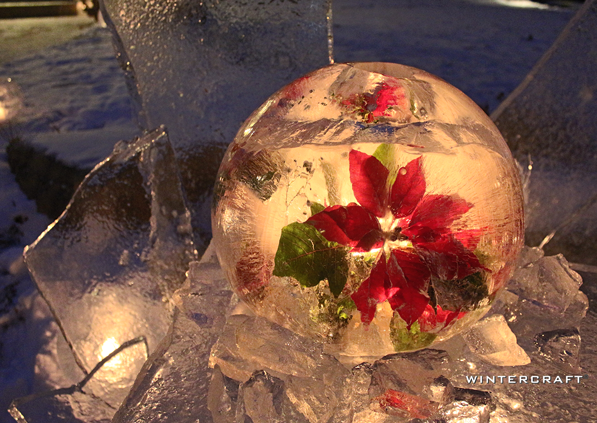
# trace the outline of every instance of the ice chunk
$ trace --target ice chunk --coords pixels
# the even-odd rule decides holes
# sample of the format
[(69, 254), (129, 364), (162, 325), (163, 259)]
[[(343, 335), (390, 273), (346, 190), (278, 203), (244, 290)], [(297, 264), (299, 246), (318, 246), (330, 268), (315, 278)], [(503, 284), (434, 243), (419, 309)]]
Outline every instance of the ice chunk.
[(446, 423), (490, 423), (490, 408), (486, 405), (472, 405), (464, 401), (459, 401), (450, 404), (442, 410), (442, 417)]
[(77, 391), (75, 391), (71, 394), (67, 394), (39, 397), (17, 407), (13, 406), (8, 411), (14, 419), (20, 423), (109, 423), (115, 410), (99, 398), (92, 395)]
[(553, 361), (566, 364), (575, 369), (579, 366), (579, 355), (581, 342), (581, 338), (577, 329), (560, 329), (551, 331), (544, 332), (536, 336), (534, 340), (542, 355)]
[(145, 421), (152, 421), (159, 417), (161, 422), (181, 422), (211, 421), (211, 414), (208, 408), (208, 390), (213, 371), (208, 367), (209, 353), (223, 327), (232, 294), (211, 250), (207, 250), (200, 263), (193, 262), (188, 273), (188, 280), (183, 288), (178, 291), (174, 298), (176, 309), (173, 326), (156, 351), (144, 366), (137, 379), (136, 384), (115, 416), (113, 422), (118, 423)]
[(595, 217), (597, 209), (597, 145), (594, 141), (597, 135), (597, 121), (591, 117), (597, 113), (597, 71), (597, 43), (597, 11), (594, 1), (587, 1), (570, 22), (553, 45), (521, 84), (491, 116), (507, 140), (516, 159), (526, 164), (530, 154), (533, 170), (530, 182), (530, 197), (525, 209), (527, 214), (526, 225), (527, 244), (539, 245), (543, 238), (555, 231), (555, 236), (545, 247), (548, 254), (562, 253), (573, 262), (597, 264), (595, 252), (597, 245), (597, 221)]
[[(20, 423), (52, 423), (56, 422), (83, 423), (107, 423), (111, 421), (114, 414), (114, 409), (109, 402), (114, 399), (102, 392), (104, 398), (100, 397), (94, 392), (98, 389), (90, 386), (94, 384), (105, 388), (106, 373), (114, 375), (114, 368), (123, 368), (122, 363), (130, 354), (131, 348), (147, 352), (147, 346), (144, 338), (140, 337), (126, 342), (112, 351), (91, 370), (82, 380), (71, 386), (39, 393), (16, 399), (12, 402), (8, 411), (15, 420)], [(115, 383), (119, 382), (118, 378), (112, 378)], [(110, 392), (114, 394), (114, 389)]]
[(212, 379), (210, 383), (208, 394), (208, 407), (211, 413), (214, 423), (222, 423), (235, 422), (237, 404), (240, 382), (234, 380), (226, 376), (220, 371), (219, 366), (216, 365), (213, 370)]
[(261, 317), (242, 315), (234, 315), (229, 317), (226, 326), (213, 350), (209, 365), (218, 364), (224, 374), (240, 381), (246, 381), (255, 371), (264, 370), (277, 377), (288, 375), (299, 377), (321, 377), (331, 369), (344, 369), (334, 357), (323, 353), (323, 344), (312, 341)]
[(230, 316), (220, 338), (212, 351), (210, 365), (219, 367), (224, 375), (240, 382), (244, 382), (255, 377), (256, 372), (264, 371), (268, 375), (283, 382), (285, 395), (296, 410), (309, 422), (328, 422), (338, 410), (344, 407), (345, 386), (350, 374), (334, 357), (323, 353), (323, 344), (301, 336), (263, 318), (238, 314)]
[(530, 363), (530, 359), (523, 349), (517, 343), (516, 335), (510, 329), (503, 315), (495, 314), (477, 323), (468, 331), (463, 334), (469, 348), (483, 359), (494, 365), (501, 366), (518, 366)]
[(568, 307), (573, 301), (582, 283), (581, 277), (574, 271), (570, 268), (568, 262), (560, 253), (559, 255), (547, 257), (542, 257), (528, 263), (517, 270), (508, 285), (508, 289), (523, 298), (533, 302), (539, 303), (541, 306), (552, 309), (560, 313), (564, 313)]
[(431, 400), (441, 404), (445, 404), (454, 398), (454, 387), (449, 379), (443, 376), (441, 376), (433, 380), (433, 381), (426, 390), (427, 391), (427, 395)]
[(145, 129), (166, 125), (176, 151), (185, 187), (192, 205), (194, 226), (205, 239), (211, 233), (208, 200), (224, 150), (232, 140), (240, 125), (268, 96), (284, 85), (310, 71), (329, 64), (328, 25), (329, 0), (314, 0), (307, 2), (248, 2), (235, 0), (191, 2), (110, 0), (102, 3), (104, 16), (115, 37), (121, 67), (128, 72), (128, 86), (133, 89), (133, 98), (140, 100), (141, 122)]
[[(33, 244), (26, 250), (26, 262), (38, 287), (50, 306), (80, 367), (87, 373), (100, 360), (122, 343), (138, 336), (145, 336), (152, 351), (167, 332), (172, 313), (169, 299), (184, 280), (186, 270), (195, 253), (190, 226), (190, 218), (179, 181), (173, 151), (164, 130), (159, 129), (129, 143), (118, 144), (111, 156), (93, 170), (82, 183), (64, 214)], [(100, 385), (98, 395), (117, 407), (126, 394), (146, 357), (133, 348), (111, 374), (104, 369), (94, 380)]]
[(387, 390), (402, 391), (414, 395), (424, 395), (430, 399), (434, 398), (429, 388), (437, 379), (442, 376), (449, 361), (448, 355), (445, 351), (432, 349), (426, 349), (410, 353), (396, 354), (384, 357), (374, 363), (372, 379), (369, 395), (376, 397), (384, 394)]
[(503, 313), (511, 328), (518, 338), (521, 346), (529, 352), (536, 351), (532, 339), (540, 333), (559, 329), (578, 328), (587, 311), (589, 303), (585, 294), (578, 289), (582, 282), (580, 276), (570, 268), (565, 258), (560, 255), (544, 257), (541, 249), (535, 248), (525, 248), (519, 262), (519, 266), (505, 291), (495, 302), (492, 312)]
[(284, 381), (278, 378), (274, 377), (263, 371), (258, 371), (247, 382), (242, 385), (239, 395), (239, 403), (240, 407), (237, 411), (237, 416), (240, 416), (240, 421), (258, 423), (283, 423), (287, 422), (306, 423), (314, 422), (309, 420), (296, 409), (296, 405), (291, 403)]

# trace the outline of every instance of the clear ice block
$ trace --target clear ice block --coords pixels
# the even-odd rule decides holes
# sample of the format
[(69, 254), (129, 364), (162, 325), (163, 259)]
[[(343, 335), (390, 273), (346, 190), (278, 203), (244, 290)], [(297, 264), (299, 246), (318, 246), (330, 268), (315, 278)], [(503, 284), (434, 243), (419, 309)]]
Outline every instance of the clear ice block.
[(463, 336), (471, 350), (483, 359), (496, 366), (516, 366), (525, 365), (530, 363), (530, 359), (526, 353), (517, 343), (517, 338), (509, 327), (503, 315), (495, 314), (477, 323), (469, 330), (463, 333)]
[[(96, 167), (81, 184), (64, 214), (25, 251), (26, 263), (40, 291), (48, 303), (72, 350), (78, 364), (84, 372), (89, 372), (98, 361), (124, 342), (144, 335), (152, 351), (167, 332), (173, 311), (170, 301), (173, 292), (182, 285), (189, 262), (195, 255), (190, 220), (176, 168), (174, 154), (164, 130), (159, 129), (129, 143), (119, 143), (110, 157)], [(146, 356), (132, 348), (124, 352), (118, 365), (104, 368), (94, 379), (95, 393), (116, 408), (127, 393)]]
[(215, 190), (212, 217), (217, 254), (236, 293), (254, 312), (300, 334), (330, 343), (329, 351), (357, 360), (426, 347), (467, 327), (482, 316), (510, 276), (523, 242), (522, 192), (517, 168), (503, 139), (487, 115), (457, 89), (424, 71), (396, 64), (380, 63), (335, 64), (304, 76), (276, 92), (245, 122), (221, 164)]
[[(87, 374), (71, 386), (59, 388), (34, 394), (13, 400), (8, 411), (13, 418), (19, 423), (52, 423), (56, 422), (81, 423), (107, 423), (112, 421), (115, 410), (110, 403), (113, 399), (106, 395), (105, 388), (106, 373), (114, 375), (114, 368), (130, 367), (130, 363), (126, 363), (128, 357), (136, 355), (147, 355), (147, 346), (145, 339), (141, 337), (126, 342), (112, 351)], [(112, 376), (113, 383), (120, 382)], [(130, 350), (137, 350), (132, 355)]]
[(232, 294), (213, 254), (208, 249), (200, 262), (191, 262), (187, 283), (173, 296), (176, 307), (173, 322), (168, 334), (162, 341), (154, 353), (143, 367), (137, 378), (135, 385), (114, 417), (113, 422), (118, 423), (145, 421), (176, 422), (181, 423), (208, 422), (212, 420), (208, 405), (209, 399), (208, 390), (213, 371), (207, 366), (211, 349), (224, 325)]
[(528, 245), (539, 245), (547, 237), (552, 240), (544, 247), (548, 254), (563, 253), (569, 261), (597, 265), (597, 221), (595, 217), (597, 213), (597, 145), (594, 141), (597, 136), (597, 121), (593, 117), (597, 112), (597, 96), (594, 91), (597, 84), (597, 10), (594, 1), (586, 1), (555, 42), (520, 85), (499, 107), (491, 116), (507, 141), (516, 159), (526, 166), (533, 166), (530, 181), (529, 200), (525, 208), (527, 216), (526, 233)]
[(104, 16), (115, 37), (118, 59), (128, 76), (127, 81), (135, 99), (139, 100), (140, 122), (145, 130), (161, 125), (166, 125), (177, 155), (184, 185), (192, 205), (194, 227), (199, 240), (207, 241), (211, 232), (209, 221), (210, 197), (218, 165), (225, 150), (241, 124), (271, 93), (303, 74), (329, 63), (330, 56), (328, 35), (331, 31), (331, 0), (249, 2), (236, 0), (173, 1), (107, 0), (102, 3)]

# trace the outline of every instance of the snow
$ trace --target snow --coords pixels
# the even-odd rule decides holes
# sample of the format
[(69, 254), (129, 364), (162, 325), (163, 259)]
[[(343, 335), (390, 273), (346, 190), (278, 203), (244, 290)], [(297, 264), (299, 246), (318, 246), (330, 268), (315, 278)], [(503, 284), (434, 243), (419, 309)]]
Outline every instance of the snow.
[[(114, 57), (109, 32), (105, 29), (90, 25), (88, 20), (77, 17), (0, 21), (0, 36), (4, 45), (0, 58), (0, 82), (11, 78), (22, 90), (24, 107), (17, 121), (0, 129), (0, 410), (5, 410), (11, 399), (42, 388), (44, 384), (35, 378), (35, 355), (51, 342), (50, 335), (55, 332), (50, 314), (28, 276), (21, 257), (23, 247), (32, 242), (50, 222), (48, 218), (36, 212), (35, 204), (21, 192), (9, 168), (4, 150), (8, 138), (15, 135), (32, 142), (65, 162), (84, 168), (91, 167), (108, 154), (115, 142), (138, 134), (123, 76)], [(488, 111), (493, 110), (518, 84), (550, 45), (573, 14), (573, 10), (555, 8), (527, 1), (502, 0), (334, 0), (335, 61), (392, 61), (422, 68), (445, 79), (462, 90)], [(12, 422), (7, 413), (0, 411), (0, 422)]]

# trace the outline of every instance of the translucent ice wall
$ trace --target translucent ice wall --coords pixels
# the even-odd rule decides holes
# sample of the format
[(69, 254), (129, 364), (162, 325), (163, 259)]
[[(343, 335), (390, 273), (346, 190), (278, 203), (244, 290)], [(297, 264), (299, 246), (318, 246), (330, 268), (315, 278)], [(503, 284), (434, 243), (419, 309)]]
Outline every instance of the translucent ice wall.
[(199, 240), (207, 240), (210, 234), (209, 197), (222, 155), (244, 119), (271, 94), (297, 77), (329, 63), (331, 57), (329, 31), (331, 0), (272, 1), (220, 0), (189, 1), (185, 0), (146, 1), (142, 0), (104, 0), (103, 12), (115, 38), (118, 57), (128, 76), (129, 87), (138, 100), (139, 122), (144, 129), (150, 129), (162, 124), (166, 126), (176, 152), (185, 188), (192, 206), (194, 228)]
[(529, 195), (527, 206), (527, 244), (538, 245), (544, 240), (550, 240), (544, 249), (549, 253), (563, 253), (569, 261), (596, 265), (597, 231), (597, 107), (597, 1), (587, 0), (550, 49), (516, 90), (496, 111), (492, 117), (508, 142), (516, 158), (526, 166), (532, 165)]
[[(48, 303), (81, 370), (87, 375), (98, 362), (120, 345), (136, 337), (144, 336), (152, 351), (167, 332), (172, 318), (171, 296), (184, 282), (189, 263), (195, 256), (190, 220), (176, 166), (173, 150), (162, 128), (130, 142), (117, 144), (111, 156), (97, 166), (83, 181), (63, 215), (42, 234), (25, 252), (26, 263), (41, 293)], [(118, 366), (107, 367), (90, 382), (94, 393), (111, 406), (118, 407), (147, 356), (143, 348), (124, 351)]]

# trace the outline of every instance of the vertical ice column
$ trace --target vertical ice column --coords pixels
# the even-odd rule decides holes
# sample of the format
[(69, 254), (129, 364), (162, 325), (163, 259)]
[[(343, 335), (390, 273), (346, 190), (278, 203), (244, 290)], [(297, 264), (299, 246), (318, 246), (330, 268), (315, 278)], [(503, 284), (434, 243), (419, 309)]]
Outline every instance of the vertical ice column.
[(521, 84), (491, 116), (503, 134), (517, 159), (525, 164), (532, 160), (529, 197), (526, 208), (526, 235), (528, 245), (539, 245), (543, 239), (552, 240), (544, 247), (547, 254), (563, 253), (569, 261), (597, 265), (597, 257), (595, 253), (597, 246), (597, 177), (597, 103), (597, 0), (587, 0), (553, 45)]
[(216, 172), (225, 149), (233, 138), (244, 119), (277, 89), (304, 74), (329, 63), (331, 59), (331, 0), (272, 1), (222, 0), (165, 0), (150, 2), (142, 0), (104, 0), (103, 11), (109, 26), (113, 31), (118, 57), (128, 76), (129, 87), (141, 103), (139, 121), (146, 130), (165, 124), (175, 149), (183, 180), (191, 205), (197, 243), (210, 237), (209, 200)]

